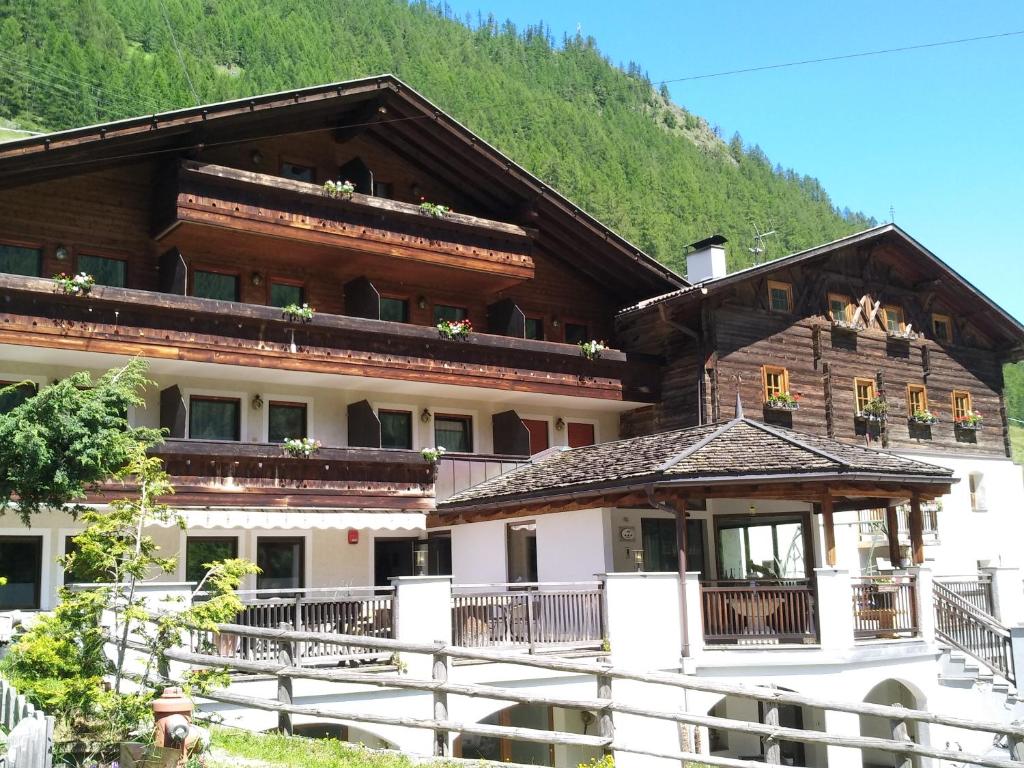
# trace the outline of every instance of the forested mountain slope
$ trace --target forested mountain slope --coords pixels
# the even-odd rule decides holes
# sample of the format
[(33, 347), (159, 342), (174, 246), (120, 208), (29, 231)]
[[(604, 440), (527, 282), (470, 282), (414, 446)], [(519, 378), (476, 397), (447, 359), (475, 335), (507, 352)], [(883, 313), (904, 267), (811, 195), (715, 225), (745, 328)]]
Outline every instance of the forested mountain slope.
[(522, 30), (483, 17), (459, 21), (424, 3), (383, 0), (0, 0), (0, 118), (12, 118), (22, 127), (64, 128), (177, 107), (387, 72), (394, 73), (507, 154), (657, 258), (682, 271), (684, 245), (718, 231), (730, 238), (732, 267), (750, 264), (754, 226), (777, 228), (769, 256), (779, 256), (871, 225), (864, 216), (838, 212), (817, 180), (772, 166), (759, 148), (744, 146), (738, 137), (724, 144), (704, 120), (668, 103), (632, 63), (623, 71), (603, 58), (592, 39), (574, 38), (555, 43), (543, 26)]

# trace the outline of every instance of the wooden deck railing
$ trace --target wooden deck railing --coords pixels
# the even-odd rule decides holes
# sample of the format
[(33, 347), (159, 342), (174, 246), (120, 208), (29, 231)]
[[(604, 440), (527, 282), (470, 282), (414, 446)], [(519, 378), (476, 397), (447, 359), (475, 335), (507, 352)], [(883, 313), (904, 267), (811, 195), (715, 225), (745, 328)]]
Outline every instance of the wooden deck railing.
[(936, 635), (942, 640), (977, 659), (1011, 682), (1017, 684), (1009, 630), (997, 622), (988, 614), (976, 607), (942, 583), (933, 582), (933, 600), (936, 624)]
[(907, 575), (887, 576), (861, 576), (852, 578), (854, 625), (854, 639), (879, 639), (917, 636), (919, 630), (917, 603), (917, 585), (914, 577)]
[(782, 582), (753, 582), (711, 581), (702, 583), (702, 607), (705, 641), (709, 644), (761, 645), (784, 643), (814, 643), (818, 641), (816, 626), (814, 589), (808, 580), (793, 580)]
[(452, 621), (453, 643), (469, 647), (535, 647), (539, 645), (556, 646), (595, 646), (601, 644), (605, 636), (603, 594), (599, 587), (589, 588), (585, 585), (565, 584), (556, 586), (547, 584), (543, 591), (537, 591), (534, 585), (508, 585), (516, 591), (467, 591), (452, 596)]
[(994, 605), (993, 601), (991, 576), (984, 574), (967, 576), (950, 576), (936, 577), (935, 582), (940, 584), (963, 599), (974, 607), (994, 618)]
[[(244, 606), (234, 623), (248, 627), (274, 629), (283, 625), (311, 632), (377, 638), (394, 638), (393, 588), (361, 588), (350, 590), (326, 589), (297, 590), (257, 590), (240, 593)], [(277, 659), (280, 650), (276, 644), (256, 638), (227, 634), (197, 633), (193, 642), (195, 647), (220, 656), (257, 660)], [(340, 645), (322, 642), (297, 643), (295, 663), (300, 664), (330, 664), (342, 657), (348, 658), (364, 656), (370, 661), (380, 655), (358, 645)]]

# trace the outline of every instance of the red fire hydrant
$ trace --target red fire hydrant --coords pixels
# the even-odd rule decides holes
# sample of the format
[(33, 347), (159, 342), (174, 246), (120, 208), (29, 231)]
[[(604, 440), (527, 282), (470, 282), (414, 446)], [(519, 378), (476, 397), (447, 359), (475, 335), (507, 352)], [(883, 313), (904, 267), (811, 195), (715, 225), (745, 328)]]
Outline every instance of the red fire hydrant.
[(164, 689), (160, 697), (152, 702), (152, 706), (155, 719), (155, 744), (159, 747), (173, 748), (180, 749), (184, 755), (190, 731), (193, 708), (192, 702), (185, 696), (179, 687), (169, 687)]

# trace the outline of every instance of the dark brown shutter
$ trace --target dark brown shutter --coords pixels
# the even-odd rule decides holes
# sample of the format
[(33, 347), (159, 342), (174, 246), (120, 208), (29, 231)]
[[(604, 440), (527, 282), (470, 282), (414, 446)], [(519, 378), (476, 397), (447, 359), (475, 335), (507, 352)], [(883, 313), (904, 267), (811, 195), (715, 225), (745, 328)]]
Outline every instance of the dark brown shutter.
[(168, 438), (184, 438), (186, 431), (186, 411), (184, 399), (178, 386), (175, 385), (161, 391), (160, 396), (160, 426), (168, 431)]
[(344, 289), (345, 314), (351, 316), (372, 319), (380, 319), (380, 294), (369, 279), (365, 277), (359, 277), (345, 284)]
[(159, 262), (159, 284), (161, 292), (182, 295), (186, 294), (186, 265), (178, 249), (174, 248), (161, 255)]
[(514, 410), (510, 410), (492, 415), (493, 437), (493, 448), (495, 454), (503, 455), (530, 456), (530, 432), (518, 415)]
[(353, 447), (381, 448), (381, 429), (380, 422), (368, 401), (364, 400), (348, 405), (348, 446)]
[(488, 328), (489, 333), (518, 338), (525, 338), (525, 315), (512, 299), (507, 298), (488, 306), (487, 310)]

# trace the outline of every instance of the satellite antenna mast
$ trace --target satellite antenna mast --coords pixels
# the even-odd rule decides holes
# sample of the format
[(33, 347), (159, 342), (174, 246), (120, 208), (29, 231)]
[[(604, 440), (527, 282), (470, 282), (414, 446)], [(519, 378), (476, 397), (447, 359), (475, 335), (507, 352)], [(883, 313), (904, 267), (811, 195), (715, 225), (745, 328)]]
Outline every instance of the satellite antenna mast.
[(761, 232), (755, 220), (751, 219), (751, 224), (754, 231), (754, 246), (748, 249), (753, 256), (755, 265), (760, 262), (762, 255), (764, 261), (768, 261), (766, 238), (777, 234), (777, 230), (773, 228), (769, 219), (769, 231)]

